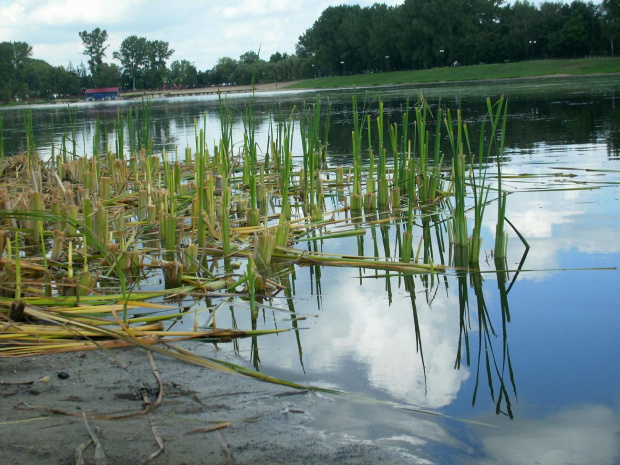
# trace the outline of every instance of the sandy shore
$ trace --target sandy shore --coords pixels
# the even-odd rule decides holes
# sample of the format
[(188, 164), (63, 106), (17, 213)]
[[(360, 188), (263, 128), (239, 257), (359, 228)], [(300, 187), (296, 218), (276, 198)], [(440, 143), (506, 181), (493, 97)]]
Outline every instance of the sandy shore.
[(121, 99), (137, 99), (148, 95), (153, 98), (170, 97), (177, 97), (197, 95), (217, 95), (219, 91), (223, 95), (227, 94), (246, 93), (253, 91), (258, 92), (270, 92), (279, 90), (283, 90), (288, 86), (298, 81), (260, 84), (254, 86), (250, 85), (230, 86), (218, 86), (184, 89), (170, 89), (154, 91), (146, 91), (128, 92), (121, 94)]
[[(5, 464), (143, 464), (151, 457), (152, 464), (329, 464), (420, 463), (418, 459), (401, 449), (387, 445), (379, 445), (355, 433), (355, 408), (349, 399), (290, 389), (238, 375), (198, 367), (155, 354), (152, 365), (146, 352), (138, 347), (107, 352), (97, 351), (1, 360), (0, 368), (0, 456)], [(184, 347), (204, 355), (241, 363), (232, 353), (216, 351), (211, 344), (185, 343)], [(335, 415), (351, 421), (351, 428), (321, 428), (320, 419)]]

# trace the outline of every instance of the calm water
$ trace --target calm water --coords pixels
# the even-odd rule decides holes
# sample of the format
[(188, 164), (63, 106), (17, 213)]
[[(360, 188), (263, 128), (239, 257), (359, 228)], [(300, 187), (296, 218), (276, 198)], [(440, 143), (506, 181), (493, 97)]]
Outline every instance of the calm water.
[[(530, 80), (481, 84), (424, 86), (424, 96), (432, 103), (461, 108), (474, 129), (485, 110), (484, 98), (507, 94), (509, 106), (504, 175), (531, 174), (527, 179), (507, 178), (504, 188), (513, 192), (508, 198), (508, 218), (531, 244), (521, 273), (498, 274), (491, 254), (495, 224), (495, 202), (486, 209), (480, 274), (460, 276), (453, 272), (432, 279), (391, 277), (369, 270), (317, 267), (292, 267), (274, 270), (291, 289), (290, 299), (281, 294), (268, 304), (282, 310), (264, 309), (258, 327), (297, 327), (301, 330), (220, 346), (224, 350), (233, 350), (262, 372), (292, 381), (339, 389), (388, 402), (416, 407), (446, 415), (437, 417), (362, 401), (334, 403), (333, 414), (311, 420), (317, 428), (334, 428), (356, 437), (405, 448), (422, 463), (587, 463), (620, 464), (620, 271), (605, 269), (620, 265), (620, 79), (594, 76), (590, 78)], [(207, 141), (219, 138), (217, 99), (203, 97), (153, 101), (154, 144), (171, 152), (194, 144), (194, 124), (207, 128)], [(298, 244), (298, 248), (368, 256), (395, 257), (402, 225), (389, 223), (368, 228), (366, 236)], [(350, 163), (351, 90), (320, 93), (324, 108), (331, 102), (330, 164)], [(265, 148), (270, 114), (287, 112), (315, 99), (314, 93), (285, 92), (259, 95), (255, 103), (259, 144)], [(48, 107), (32, 108), (39, 154), (50, 155), (53, 143), (58, 151), (61, 134), (70, 132), (66, 108)], [(113, 121), (118, 108), (126, 112), (128, 104), (77, 105), (78, 154), (92, 153), (93, 119)], [(407, 99), (415, 101), (421, 89), (417, 86), (392, 89), (357, 90), (358, 100), (366, 96), (369, 106), (376, 109), (376, 95), (381, 95), (390, 121), (400, 121), (400, 109)], [(24, 139), (21, 109), (3, 110), (6, 152), (19, 152)], [(218, 326), (249, 327), (249, 311), (239, 306), (228, 306), (218, 311)], [(524, 245), (511, 233), (507, 266), (514, 271), (523, 259)], [(463, 358), (459, 369), (454, 368), (459, 346), (470, 351), (470, 364)], [(469, 312), (464, 331), (460, 324), (460, 313), (465, 301)], [(234, 96), (228, 102), (242, 109), (244, 97)], [(414, 314), (418, 319), (421, 348), (417, 347)], [(308, 319), (291, 324), (291, 311)], [(302, 150), (298, 139), (293, 147), (298, 156)], [(327, 210), (337, 207), (336, 201), (328, 200)], [(514, 385), (509, 376), (508, 359), (511, 363)], [(234, 130), (243, 131), (240, 118)], [(471, 405), (478, 378), (476, 401)], [(414, 252), (421, 236), (414, 237)], [(502, 321), (508, 310), (511, 321)]]

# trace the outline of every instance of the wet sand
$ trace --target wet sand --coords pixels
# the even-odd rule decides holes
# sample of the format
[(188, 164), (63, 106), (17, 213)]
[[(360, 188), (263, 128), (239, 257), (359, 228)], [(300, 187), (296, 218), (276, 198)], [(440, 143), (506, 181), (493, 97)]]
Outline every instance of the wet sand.
[[(247, 377), (195, 366), (153, 353), (154, 366), (145, 351), (138, 348), (94, 351), (0, 360), (0, 456), (5, 464), (142, 464), (164, 447), (149, 463), (158, 464), (327, 464), (422, 463), (418, 459), (398, 448), (374, 443), (355, 434), (355, 411), (349, 399), (287, 388)], [(187, 342), (182, 346), (199, 354), (243, 364), (231, 351), (216, 351), (213, 345)], [(349, 419), (352, 428), (318, 428), (316, 418), (337, 415)], [(98, 449), (91, 440), (95, 438), (99, 443)]]

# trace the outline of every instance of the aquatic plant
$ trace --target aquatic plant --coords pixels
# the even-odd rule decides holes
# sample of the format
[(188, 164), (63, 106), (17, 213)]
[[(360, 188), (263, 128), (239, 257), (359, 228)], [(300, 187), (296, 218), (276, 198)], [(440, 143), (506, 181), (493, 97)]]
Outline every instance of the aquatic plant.
[[(456, 269), (465, 276), (479, 259), (483, 213), (490, 197), (485, 163), (492, 155), (501, 158), (506, 114), (505, 104), (489, 104), (488, 122), (483, 122), (475, 159), (462, 116), (432, 106), (422, 97), (411, 110), (407, 102), (399, 124), (389, 121), (379, 100), (376, 120), (372, 119), (366, 101), (361, 109), (353, 96), (352, 165), (329, 166), (327, 155), (330, 110), (318, 99), (300, 110), (301, 158), (294, 157), (294, 115), (279, 113), (270, 128), (269, 148), (262, 153), (256, 142), (254, 109), (250, 101), (240, 114), (244, 125), (243, 141), (233, 141), (234, 111), (223, 96), (219, 95), (220, 139), (209, 149), (205, 140), (205, 127), (194, 121), (195, 140), (180, 158), (175, 152), (153, 154), (151, 101), (123, 115), (118, 111), (114, 126), (115, 152), (100, 153), (102, 124), (96, 121), (91, 157), (66, 150), (67, 138), (63, 134), (61, 153), (49, 164), (39, 159), (34, 144), (23, 154), (4, 158), (0, 171), (3, 181), (0, 191), (0, 252), (5, 252), (0, 263), (1, 315), (8, 315), (15, 298), (24, 302), (26, 318), (36, 319), (39, 341), (25, 328), (30, 349), (14, 344), (18, 337), (13, 329), (0, 339), (0, 357), (94, 347), (89, 338), (102, 337), (103, 346), (134, 344), (144, 347), (178, 337), (217, 341), (251, 336), (253, 362), (259, 363), (257, 319), (269, 299), (282, 292), (291, 306), (293, 275), (298, 267), (309, 266), (312, 292), (319, 308), (322, 304), (322, 273), (325, 266), (354, 268), (360, 279), (384, 277), (389, 304), (396, 285), (403, 285), (411, 297), (417, 349), (425, 365), (416, 302), (416, 280), (420, 279), (427, 301), (433, 300), (431, 289)], [(251, 330), (238, 330), (236, 318), (232, 330), (216, 329), (215, 315), (220, 307), (209, 302), (221, 298), (250, 312)], [(460, 280), (463, 351), (470, 362), (466, 325), (468, 314), (467, 279)], [(358, 254), (323, 252), (337, 241), (356, 241)], [(173, 322), (193, 319), (194, 331), (174, 331)], [(199, 312), (211, 313), (209, 323), (199, 328)], [(510, 361), (487, 365), (501, 374)], [(163, 287), (153, 292), (140, 290), (141, 283)], [(444, 164), (443, 145), (452, 150), (452, 159)], [(475, 212), (470, 238), (466, 214)], [(504, 221), (506, 200), (499, 200)], [(366, 256), (363, 245), (371, 243), (372, 251)], [(293, 322), (285, 329), (297, 331), (301, 329)], [(507, 345), (501, 351), (505, 361), (508, 355)], [(502, 193), (500, 164), (498, 192)], [(25, 170), (28, 163), (38, 169)]]

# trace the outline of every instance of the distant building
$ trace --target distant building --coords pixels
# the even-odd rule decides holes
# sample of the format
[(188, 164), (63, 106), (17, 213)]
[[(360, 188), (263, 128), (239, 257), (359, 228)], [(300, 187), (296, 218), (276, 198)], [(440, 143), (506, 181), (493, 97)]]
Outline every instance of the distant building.
[(107, 88), (86, 89), (85, 94), (87, 101), (104, 100), (112, 100), (116, 99), (119, 95), (119, 87), (110, 87)]

